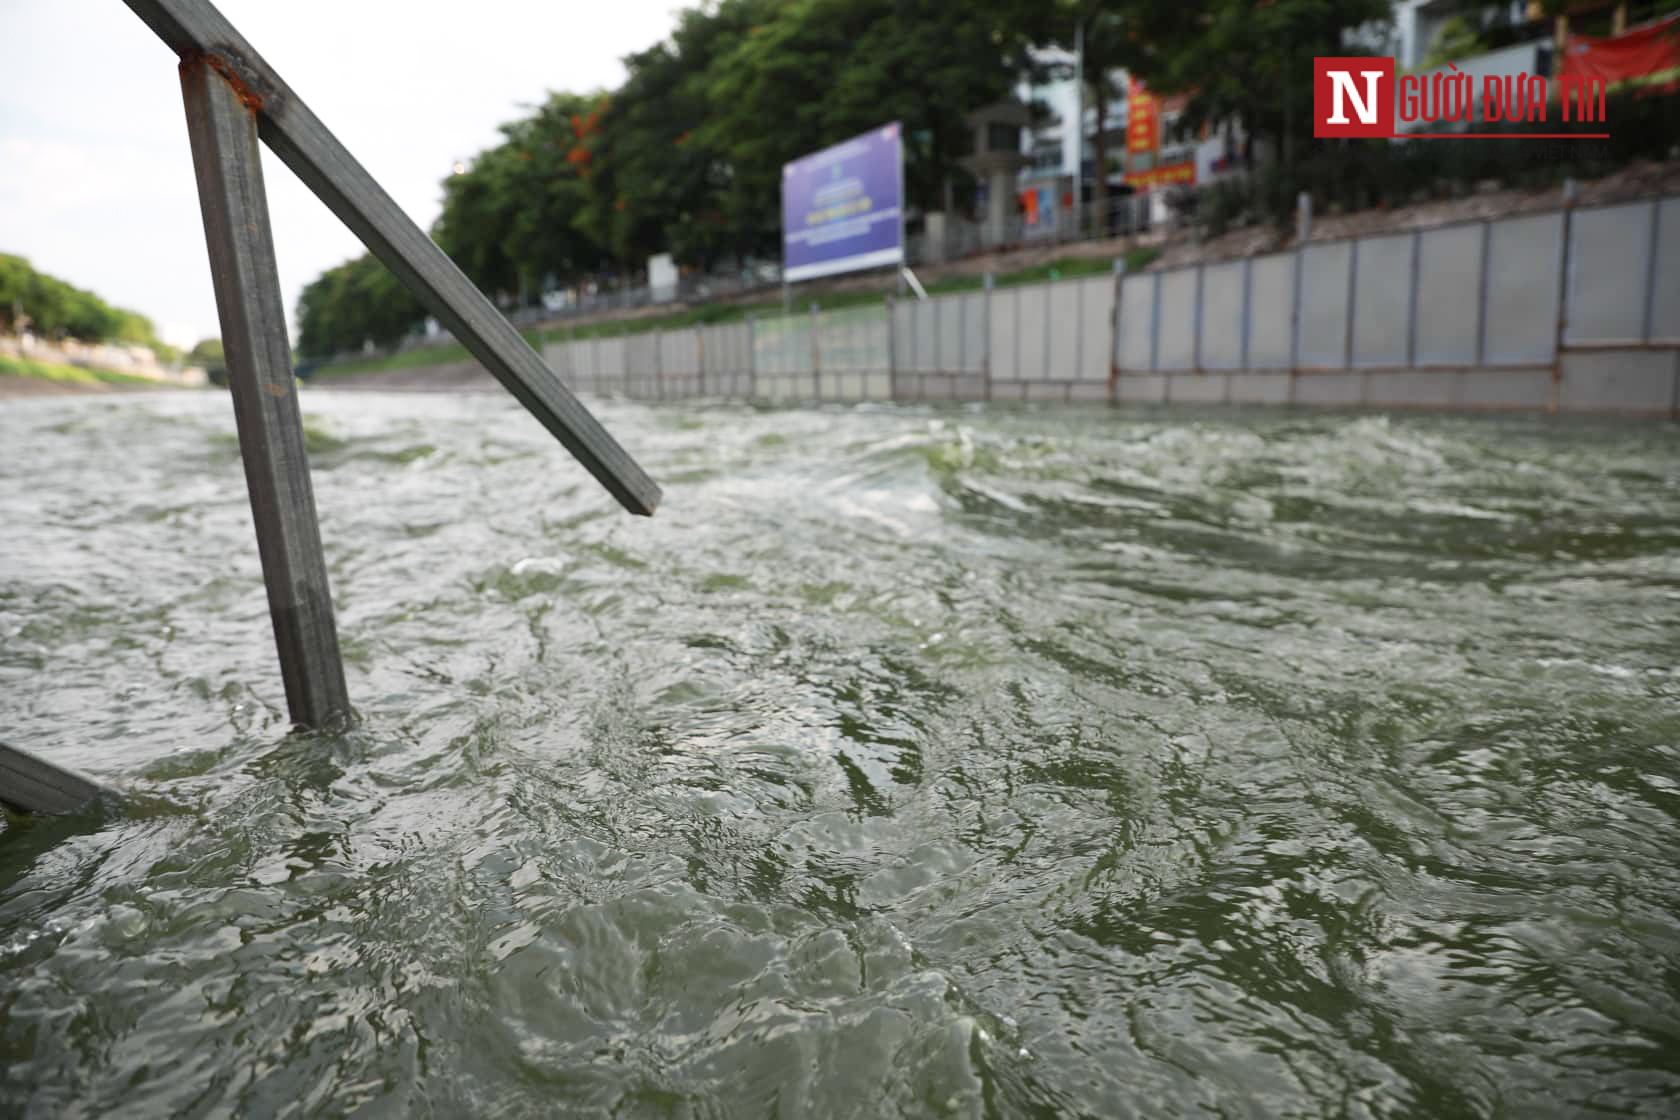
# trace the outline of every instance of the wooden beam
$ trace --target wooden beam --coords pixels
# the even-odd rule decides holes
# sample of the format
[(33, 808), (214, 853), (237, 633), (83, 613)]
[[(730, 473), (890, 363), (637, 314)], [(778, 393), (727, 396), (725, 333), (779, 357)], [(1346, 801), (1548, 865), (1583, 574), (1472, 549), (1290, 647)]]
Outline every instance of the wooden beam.
[(183, 59), (180, 72), (193, 158), (241, 450), (290, 716), (294, 722), (319, 729), (345, 723), (351, 715), (315, 508), (264, 189), (256, 122), (240, 91), (203, 55)]
[(467, 348), (594, 476), (630, 513), (652, 514), (662, 494), (655, 484), (549, 369), (513, 327), (396, 204), (208, 0), (124, 0), (183, 60), (202, 56), (238, 90), (244, 103), (257, 114), (261, 138)]
[(85, 808), (109, 788), (21, 749), (0, 743), (0, 802), (16, 811), (45, 814), (69, 814)]

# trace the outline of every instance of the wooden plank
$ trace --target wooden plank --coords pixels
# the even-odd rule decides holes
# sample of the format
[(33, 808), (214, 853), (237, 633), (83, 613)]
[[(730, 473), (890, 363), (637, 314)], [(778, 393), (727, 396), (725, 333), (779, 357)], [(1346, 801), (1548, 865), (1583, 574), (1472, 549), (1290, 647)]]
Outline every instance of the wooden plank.
[(256, 123), (236, 90), (201, 56), (181, 63), (181, 78), (191, 145), (239, 439), (289, 711), (293, 722), (319, 728), (342, 723), (351, 716), (318, 526), (261, 169)]
[(247, 105), (257, 113), (261, 138), (467, 348), (585, 467), (630, 512), (647, 516), (657, 507), (661, 490), (550, 370), (506, 319), (394, 202), (270, 67), (207, 0), (124, 0), (184, 60), (202, 55), (236, 87)]
[(109, 788), (24, 750), (0, 742), (0, 802), (16, 811), (45, 814), (68, 814), (84, 809)]

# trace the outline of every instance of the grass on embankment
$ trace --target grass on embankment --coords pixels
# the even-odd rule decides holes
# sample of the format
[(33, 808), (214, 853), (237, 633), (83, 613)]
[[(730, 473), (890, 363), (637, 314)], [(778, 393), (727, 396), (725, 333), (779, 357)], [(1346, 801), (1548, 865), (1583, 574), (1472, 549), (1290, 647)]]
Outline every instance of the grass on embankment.
[[(521, 332), (528, 342), (539, 350), (545, 342), (616, 336), (742, 321), (756, 314), (778, 314), (782, 306), (780, 299), (759, 301), (703, 304), (663, 315), (593, 322), (579, 325)], [(333, 380), (371, 371), (391, 371), (467, 360), (470, 356), (461, 344), (453, 341), (436, 346), (322, 366), (306, 374), (312, 379)], [(1006, 287), (1113, 272), (1114, 257), (1075, 257), (994, 276), (994, 286)], [(867, 290), (831, 292), (819, 297), (795, 302), (795, 311), (808, 311), (813, 302), (826, 311), (882, 304), (884, 292)], [(947, 277), (925, 286), (930, 296), (982, 289), (983, 277), (976, 275)], [(1128, 272), (1143, 269), (1160, 254), (1153, 247), (1134, 247), (1123, 254)]]
[(104, 370), (79, 367), (0, 355), (0, 377), (23, 377), (63, 383), (160, 385), (158, 381), (150, 378)]

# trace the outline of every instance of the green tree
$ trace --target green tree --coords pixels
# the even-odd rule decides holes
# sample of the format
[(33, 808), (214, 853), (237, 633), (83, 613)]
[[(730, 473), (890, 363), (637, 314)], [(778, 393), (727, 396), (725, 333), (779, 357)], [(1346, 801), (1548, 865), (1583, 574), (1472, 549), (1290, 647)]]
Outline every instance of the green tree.
[(222, 341), (218, 338), (206, 338), (197, 342), (185, 356), (188, 364), (203, 368), (210, 382), (216, 385), (227, 385), (227, 377), (225, 356)]
[(1384, 37), (1391, 15), (1387, 0), (1210, 0), (1204, 4), (1185, 4), (1178, 0), (1132, 0), (1128, 5), (1134, 67), (1156, 91), (1190, 95), (1181, 123), (1188, 128), (1234, 118), (1242, 121), (1250, 138), (1273, 142), (1286, 167), (1297, 159), (1300, 139), (1310, 137), (1312, 59), (1321, 55), (1355, 55), (1371, 53), (1361, 42)]
[(580, 221), (589, 201), (588, 182), (593, 153), (590, 143), (604, 108), (604, 96), (554, 93), (529, 116), (502, 126), (503, 142), (477, 157), (469, 170), (445, 180), (443, 211), (432, 233), (440, 245), (478, 286), (494, 293), (515, 294), (534, 301), (547, 277), (568, 281), (598, 270), (603, 256), (601, 246)]
[(166, 361), (178, 352), (158, 339), (151, 320), (137, 312), (110, 306), (96, 295), (36, 270), (22, 257), (0, 254), (0, 325), (14, 334), (26, 324), (33, 332), (49, 338), (146, 346)]
[(329, 270), (302, 290), (297, 311), (298, 333), (296, 348), (301, 357), (320, 358), (360, 348), (370, 342), (381, 347), (394, 344), (424, 318), (422, 306), (379, 261), (367, 254)]
[(749, 238), (726, 217), (723, 200), (733, 181), (728, 153), (699, 132), (713, 110), (709, 87), (723, 58), (757, 21), (774, 15), (769, 5), (733, 0), (713, 9), (689, 9), (682, 12), (671, 40), (625, 58), (628, 80), (611, 98), (590, 145), (589, 201), (579, 224), (622, 266), (634, 267), (649, 254), (668, 251), (685, 262), (707, 268), (726, 256), (752, 250)]
[(957, 161), (969, 151), (971, 136), (965, 118), (970, 111), (1005, 97), (1029, 63), (1026, 47), (1054, 26), (1038, 5), (1016, 0), (980, 0), (960, 5), (933, 0), (804, 0), (774, 5), (742, 3), (756, 17), (747, 31), (711, 69), (708, 98), (713, 110), (697, 132), (704, 146), (723, 154), (727, 185), (720, 198), (727, 219), (764, 250), (777, 244), (781, 165), (795, 158), (893, 119), (904, 126), (908, 203), (926, 209), (944, 208), (947, 183), (966, 176)]

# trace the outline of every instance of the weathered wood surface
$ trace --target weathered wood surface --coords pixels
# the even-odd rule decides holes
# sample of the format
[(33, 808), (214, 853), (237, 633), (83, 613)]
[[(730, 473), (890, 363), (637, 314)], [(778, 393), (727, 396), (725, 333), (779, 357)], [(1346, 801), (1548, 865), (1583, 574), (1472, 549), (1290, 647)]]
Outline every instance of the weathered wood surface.
[(84, 809), (109, 789), (99, 783), (56, 765), (27, 751), (0, 743), (0, 802), (17, 811), (44, 814), (68, 814)]
[(633, 514), (652, 514), (661, 496), (658, 487), (559, 380), (514, 328), (395, 203), (208, 0), (124, 0), (184, 60), (202, 57), (228, 80), (258, 119), (261, 138), (420, 300), (489, 371)]
[(191, 144), (241, 450), (289, 711), (292, 721), (319, 729), (346, 722), (351, 714), (315, 507), (262, 176), (256, 124), (234, 87), (201, 56), (183, 59), (180, 70)]

